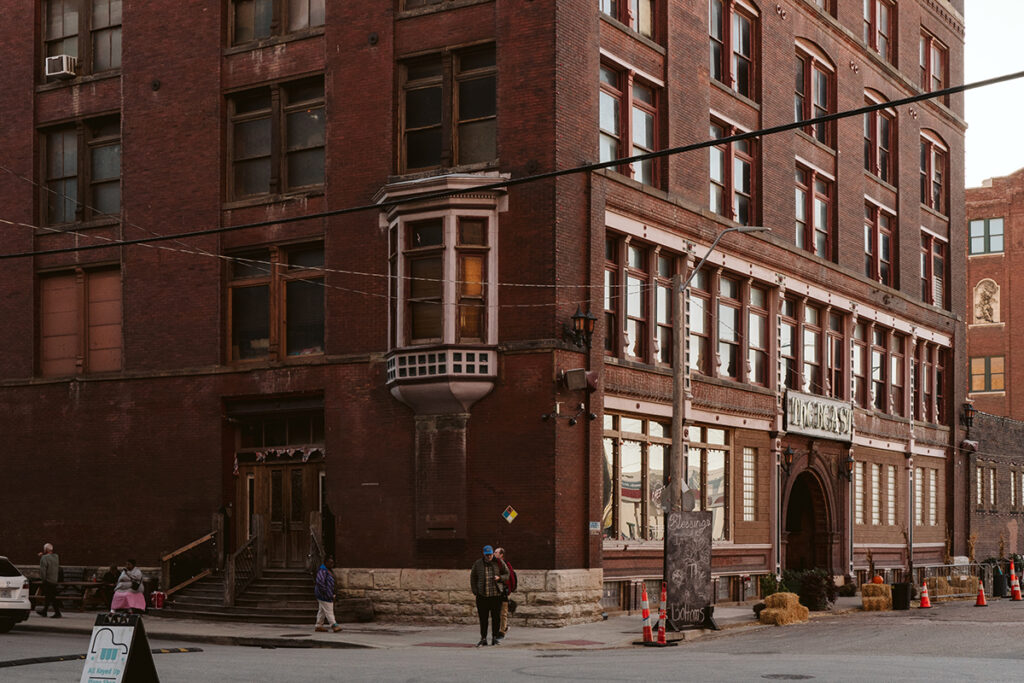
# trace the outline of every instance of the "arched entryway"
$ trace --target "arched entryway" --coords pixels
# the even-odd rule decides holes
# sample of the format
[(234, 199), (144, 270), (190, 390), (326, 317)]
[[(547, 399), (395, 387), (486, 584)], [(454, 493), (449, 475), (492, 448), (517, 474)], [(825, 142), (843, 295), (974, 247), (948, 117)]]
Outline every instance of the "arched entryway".
[(829, 509), (824, 489), (818, 478), (812, 472), (806, 471), (797, 476), (791, 488), (785, 518), (786, 544), (785, 568), (790, 569), (829, 568), (831, 564), (830, 557), (830, 535)]

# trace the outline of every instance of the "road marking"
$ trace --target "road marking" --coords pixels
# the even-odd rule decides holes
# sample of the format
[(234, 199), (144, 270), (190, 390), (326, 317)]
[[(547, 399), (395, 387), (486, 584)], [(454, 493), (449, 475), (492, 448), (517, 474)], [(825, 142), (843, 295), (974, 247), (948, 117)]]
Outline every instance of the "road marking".
[[(30, 658), (4, 661), (0, 661), (0, 668), (7, 668), (35, 664), (82, 660), (86, 659), (86, 654), (78, 654)], [(155, 654), (190, 653), (204, 651), (200, 648), (155, 648), (150, 651)]]

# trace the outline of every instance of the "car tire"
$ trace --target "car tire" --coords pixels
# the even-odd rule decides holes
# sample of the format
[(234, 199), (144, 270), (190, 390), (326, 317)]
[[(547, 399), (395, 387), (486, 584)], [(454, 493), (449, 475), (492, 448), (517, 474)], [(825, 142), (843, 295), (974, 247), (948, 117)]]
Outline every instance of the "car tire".
[(9, 633), (7, 632), (11, 631), (15, 624), (15, 621), (10, 619), (0, 619), (0, 634)]

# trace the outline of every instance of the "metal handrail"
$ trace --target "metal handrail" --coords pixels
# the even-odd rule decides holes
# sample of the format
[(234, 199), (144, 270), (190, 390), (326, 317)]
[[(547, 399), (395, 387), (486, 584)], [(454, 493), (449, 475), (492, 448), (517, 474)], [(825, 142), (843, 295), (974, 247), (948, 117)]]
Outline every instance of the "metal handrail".
[[(161, 558), (161, 585), (166, 595), (170, 595), (218, 569), (218, 531), (215, 530), (171, 552), (163, 554)], [(204, 557), (193, 552), (207, 544), (211, 545), (202, 552), (210, 552), (209, 556)]]
[(211, 531), (211, 532), (171, 552), (166, 554), (161, 557), (161, 562), (166, 562), (209, 540), (214, 539), (216, 535), (216, 531)]

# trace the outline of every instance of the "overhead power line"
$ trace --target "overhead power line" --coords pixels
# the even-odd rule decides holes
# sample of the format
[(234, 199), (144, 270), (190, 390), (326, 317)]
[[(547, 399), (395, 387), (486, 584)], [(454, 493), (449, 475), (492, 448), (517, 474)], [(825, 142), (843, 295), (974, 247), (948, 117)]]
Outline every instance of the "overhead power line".
[[(1004, 75), (885, 102), (873, 103), (854, 109), (732, 135), (603, 162), (599, 162), (498, 181), (473, 187), (475, 192), (495, 190), (576, 174), (590, 172), (657, 158), (666, 157), (728, 143), (765, 136), (915, 103), (1023, 78), (1024, 70)], [(368, 211), (376, 211), (410, 202), (448, 198), (465, 192), (460, 189), (441, 191), (419, 195), (414, 198), (359, 205), (309, 214), (205, 229), (163, 236), (156, 236), (98, 244), (7, 254), (0, 254), (0, 260), (65, 253), (182, 239), (326, 218)]]

